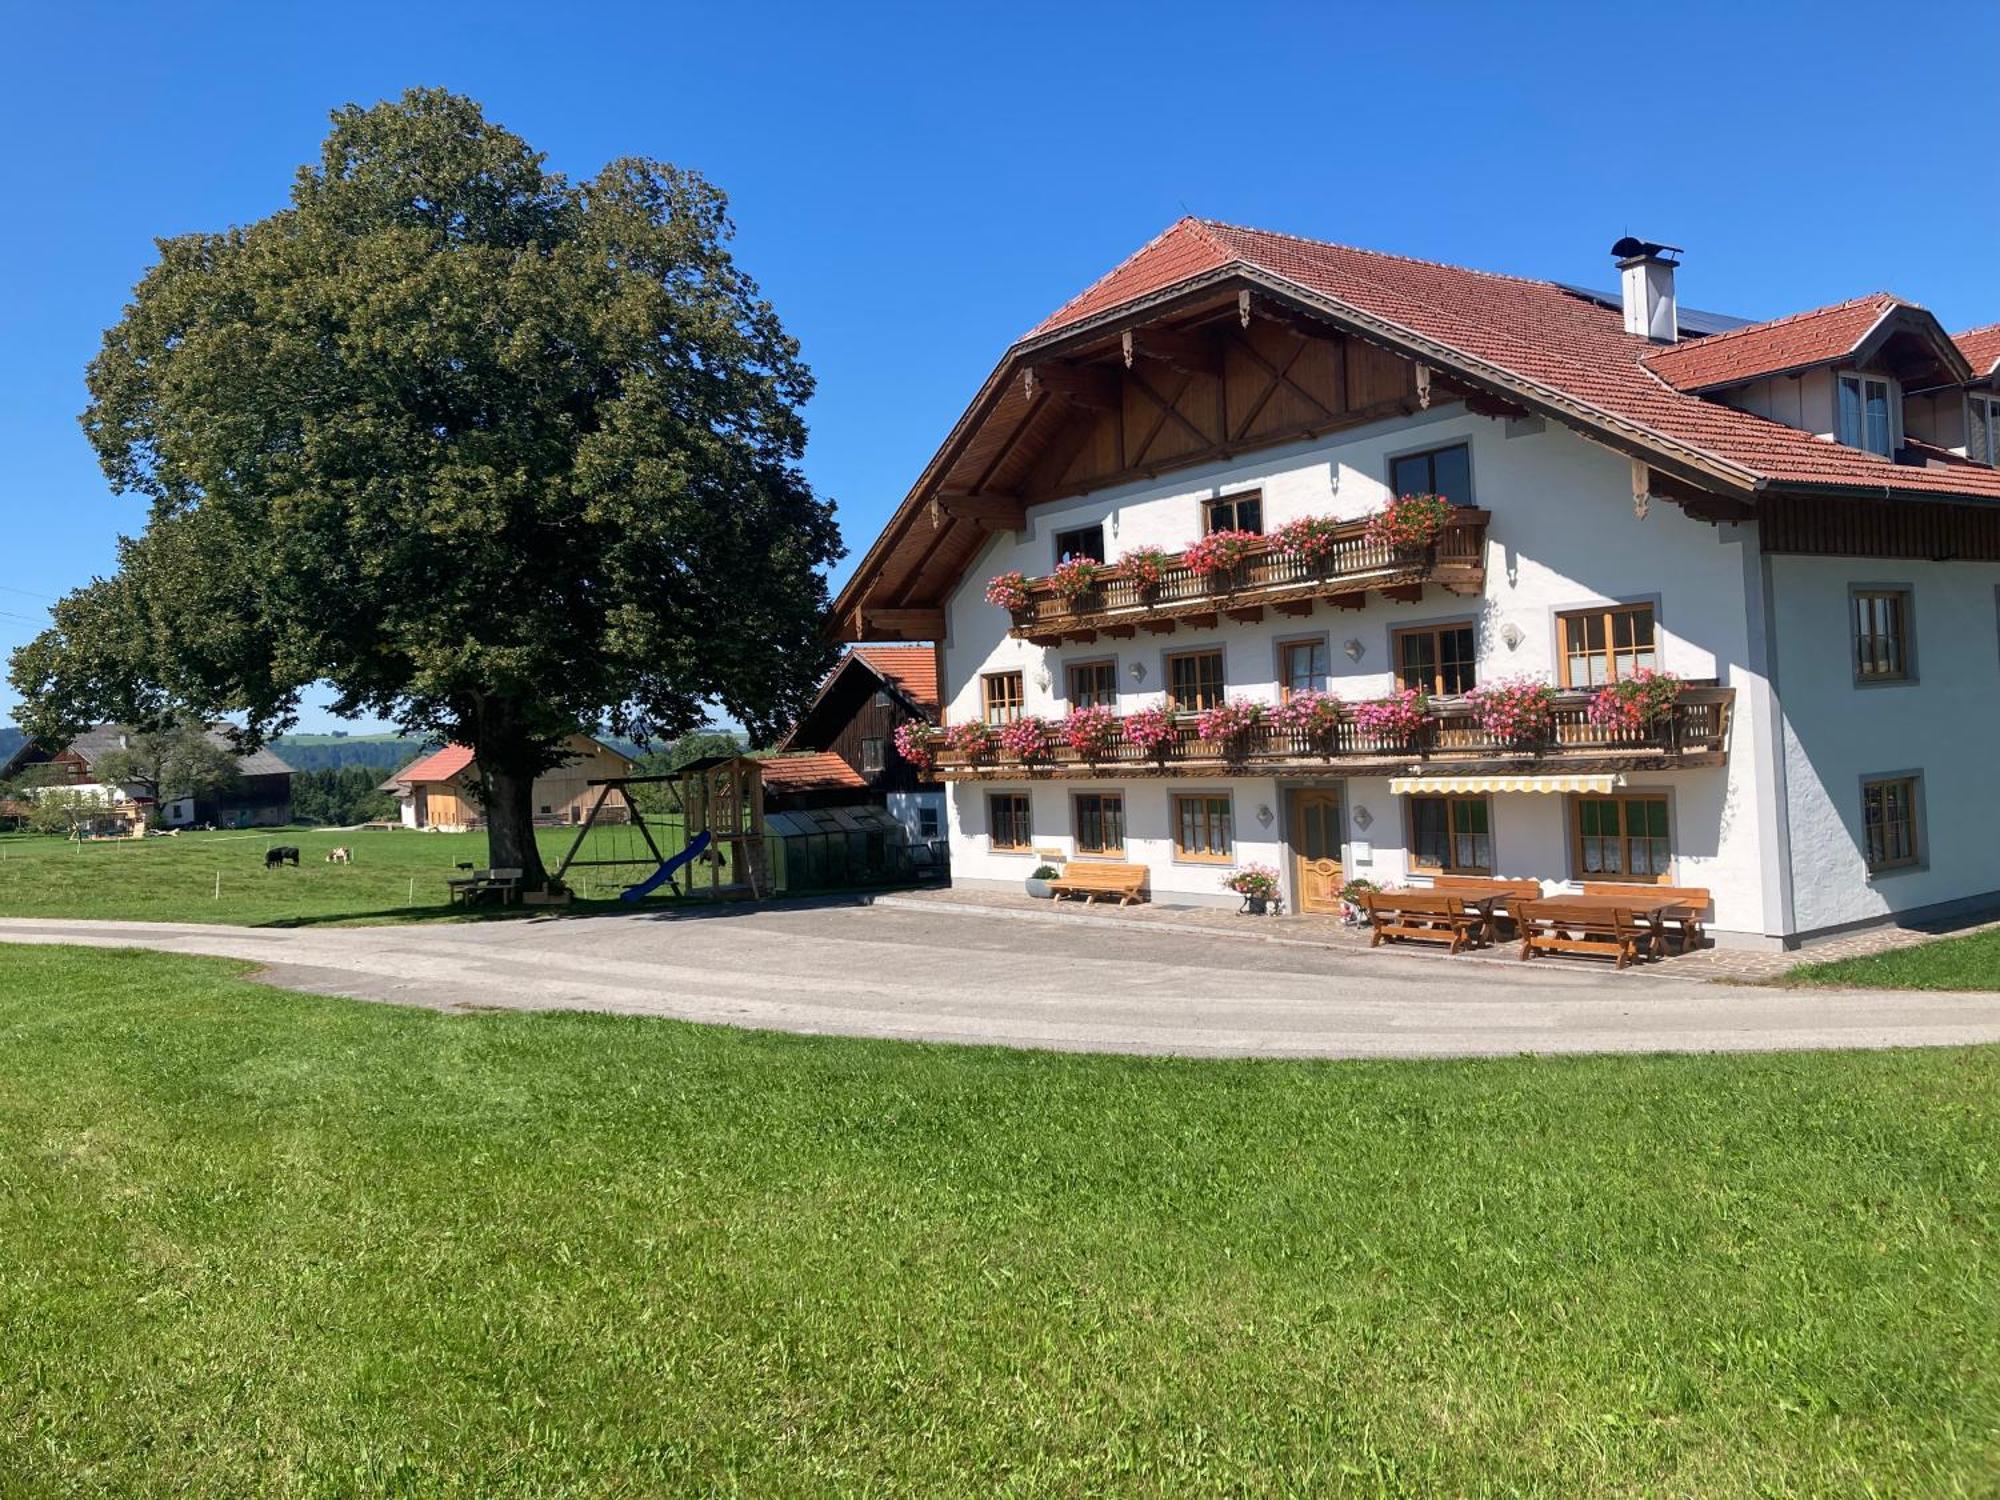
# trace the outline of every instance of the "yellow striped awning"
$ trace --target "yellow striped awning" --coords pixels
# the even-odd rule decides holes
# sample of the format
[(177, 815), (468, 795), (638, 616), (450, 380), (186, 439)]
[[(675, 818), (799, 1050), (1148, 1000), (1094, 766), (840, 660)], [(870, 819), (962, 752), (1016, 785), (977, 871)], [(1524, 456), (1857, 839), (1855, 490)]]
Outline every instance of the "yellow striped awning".
[(1617, 773), (1597, 774), (1546, 774), (1446, 775), (1397, 777), (1390, 780), (1390, 791), (1396, 795), (1419, 793), (1445, 794), (1462, 793), (1608, 793), (1625, 783), (1624, 775)]

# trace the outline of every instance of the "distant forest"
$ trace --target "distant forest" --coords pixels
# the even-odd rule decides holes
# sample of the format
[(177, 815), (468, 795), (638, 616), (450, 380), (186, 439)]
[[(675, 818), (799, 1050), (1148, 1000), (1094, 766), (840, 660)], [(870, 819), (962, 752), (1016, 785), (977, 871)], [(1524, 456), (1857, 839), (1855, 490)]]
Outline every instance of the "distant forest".
[(271, 742), (271, 749), (299, 772), (340, 769), (348, 766), (375, 768), (385, 772), (399, 769), (432, 747), (422, 740), (374, 736), (345, 738), (315, 735), (299, 740), (281, 736)]

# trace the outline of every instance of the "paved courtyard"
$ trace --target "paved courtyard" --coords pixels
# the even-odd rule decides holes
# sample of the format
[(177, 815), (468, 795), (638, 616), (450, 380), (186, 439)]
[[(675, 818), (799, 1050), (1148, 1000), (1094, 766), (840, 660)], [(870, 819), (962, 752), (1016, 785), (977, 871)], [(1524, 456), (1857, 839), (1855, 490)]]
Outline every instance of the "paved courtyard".
[(1221, 1056), (1466, 1056), (1532, 1052), (1749, 1050), (2000, 1042), (2000, 995), (1790, 991), (1673, 978), (1674, 964), (1617, 973), (1595, 963), (1454, 958), (1423, 951), (1371, 952), (1351, 941), (1248, 938), (1195, 923), (971, 909), (908, 900), (870, 905), (774, 906), (448, 925), (276, 929), (0, 918), (0, 942), (71, 943), (253, 959), (271, 982), (317, 992), (447, 1009), (586, 1009), (802, 1032), (1077, 1050)]

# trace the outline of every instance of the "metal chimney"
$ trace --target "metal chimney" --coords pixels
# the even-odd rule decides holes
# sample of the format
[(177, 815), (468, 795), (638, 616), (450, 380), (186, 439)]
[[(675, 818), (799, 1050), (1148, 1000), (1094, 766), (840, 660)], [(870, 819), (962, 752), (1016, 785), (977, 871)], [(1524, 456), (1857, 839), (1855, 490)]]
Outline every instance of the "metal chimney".
[(1680, 248), (1626, 236), (1615, 243), (1611, 250), (1622, 275), (1623, 318), (1625, 331), (1662, 343), (1673, 343), (1679, 339), (1675, 274)]

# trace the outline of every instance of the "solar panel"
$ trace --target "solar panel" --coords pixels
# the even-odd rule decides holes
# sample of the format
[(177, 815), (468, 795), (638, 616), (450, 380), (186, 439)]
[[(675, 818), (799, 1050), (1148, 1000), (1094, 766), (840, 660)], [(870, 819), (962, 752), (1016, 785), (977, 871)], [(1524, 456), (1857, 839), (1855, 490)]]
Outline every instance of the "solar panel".
[[(1677, 322), (1681, 333), (1703, 336), (1745, 326), (1758, 320), (1697, 309), (1682, 305), (1677, 308)], [(1556, 283), (1563, 291), (1614, 310), (1623, 310), (1622, 294), (1599, 291), (1571, 284)]]

